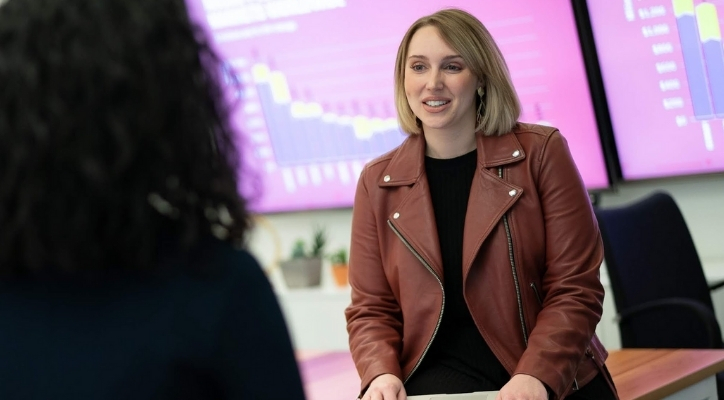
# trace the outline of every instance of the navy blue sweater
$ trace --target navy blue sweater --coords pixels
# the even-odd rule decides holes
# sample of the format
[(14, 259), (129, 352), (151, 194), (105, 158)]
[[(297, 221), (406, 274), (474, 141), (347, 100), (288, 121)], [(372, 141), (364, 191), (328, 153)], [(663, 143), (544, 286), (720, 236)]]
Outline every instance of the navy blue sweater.
[(86, 282), (70, 279), (0, 281), (0, 399), (291, 399), (304, 399), (303, 388), (287, 330), (279, 306), (268, 281), (255, 259), (249, 254), (214, 240), (207, 240), (195, 257), (178, 257), (165, 262), (195, 263), (194, 268), (169, 268), (167, 272), (153, 277), (120, 275)]

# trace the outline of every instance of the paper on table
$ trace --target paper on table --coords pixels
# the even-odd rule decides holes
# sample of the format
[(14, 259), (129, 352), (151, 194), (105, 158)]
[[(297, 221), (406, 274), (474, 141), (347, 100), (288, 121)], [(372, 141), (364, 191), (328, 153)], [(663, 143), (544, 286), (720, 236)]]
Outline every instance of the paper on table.
[(408, 396), (407, 399), (410, 400), (494, 400), (499, 392), (497, 391), (487, 391), (485, 392), (480, 392), (457, 394), (436, 394), (426, 395)]

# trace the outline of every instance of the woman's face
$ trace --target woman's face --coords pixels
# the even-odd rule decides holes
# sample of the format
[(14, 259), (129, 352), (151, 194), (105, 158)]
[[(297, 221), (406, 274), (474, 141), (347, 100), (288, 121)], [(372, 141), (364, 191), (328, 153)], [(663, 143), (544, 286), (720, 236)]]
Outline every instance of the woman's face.
[(422, 122), (424, 133), (437, 131), (460, 133), (466, 130), (474, 132), (476, 113), (475, 102), (476, 90), (480, 85), (478, 79), (469, 69), (460, 55), (450, 47), (440, 36), (436, 27), (426, 26), (417, 31), (413, 36), (408, 47), (404, 80), (404, 86), (408, 102), (413, 112)]

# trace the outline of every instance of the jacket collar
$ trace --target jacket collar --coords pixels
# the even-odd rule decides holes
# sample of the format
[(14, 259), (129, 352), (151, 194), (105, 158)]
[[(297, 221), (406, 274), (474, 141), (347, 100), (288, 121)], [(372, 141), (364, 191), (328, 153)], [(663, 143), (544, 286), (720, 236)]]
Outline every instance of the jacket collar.
[[(415, 135), (407, 138), (393, 156), (379, 180), (380, 187), (410, 186), (410, 189), (394, 210), (388, 215), (388, 220), (409, 244), (429, 265), (443, 281), (442, 258), (432, 202), (429, 192), (428, 184), (424, 171), (425, 141), (423, 135)], [(526, 158), (523, 149), (515, 135), (511, 133), (497, 137), (477, 136), (477, 144), (478, 172), (473, 180), (465, 223), (463, 250), (463, 275), (465, 279), (478, 250), (502, 216), (521, 196), (522, 188), (507, 182), (488, 168), (501, 166)]]
[[(417, 181), (424, 172), (424, 164), (426, 143), (422, 134), (408, 135), (408, 137), (394, 154), (390, 162), (381, 177), (379, 183), (380, 187), (410, 185)], [(513, 132), (500, 136), (485, 136), (476, 133), (477, 151), (477, 160), (480, 167), (485, 168), (496, 167), (525, 159), (526, 155), (515, 134)]]

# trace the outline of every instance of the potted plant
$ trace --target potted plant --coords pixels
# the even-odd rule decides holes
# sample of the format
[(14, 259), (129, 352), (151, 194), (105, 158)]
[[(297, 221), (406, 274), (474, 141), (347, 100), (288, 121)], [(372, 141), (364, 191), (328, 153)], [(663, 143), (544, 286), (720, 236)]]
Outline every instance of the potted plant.
[(348, 283), (348, 253), (346, 248), (343, 247), (338, 249), (334, 252), (329, 255), (329, 259), (331, 263), (332, 271), (335, 282), (339, 287), (345, 287)]
[(321, 282), (322, 259), (327, 238), (325, 230), (320, 227), (316, 227), (313, 232), (311, 244), (308, 246), (304, 239), (299, 238), (295, 242), (289, 259), (280, 264), (282, 274), (286, 283), (289, 288), (312, 287), (319, 286)]

